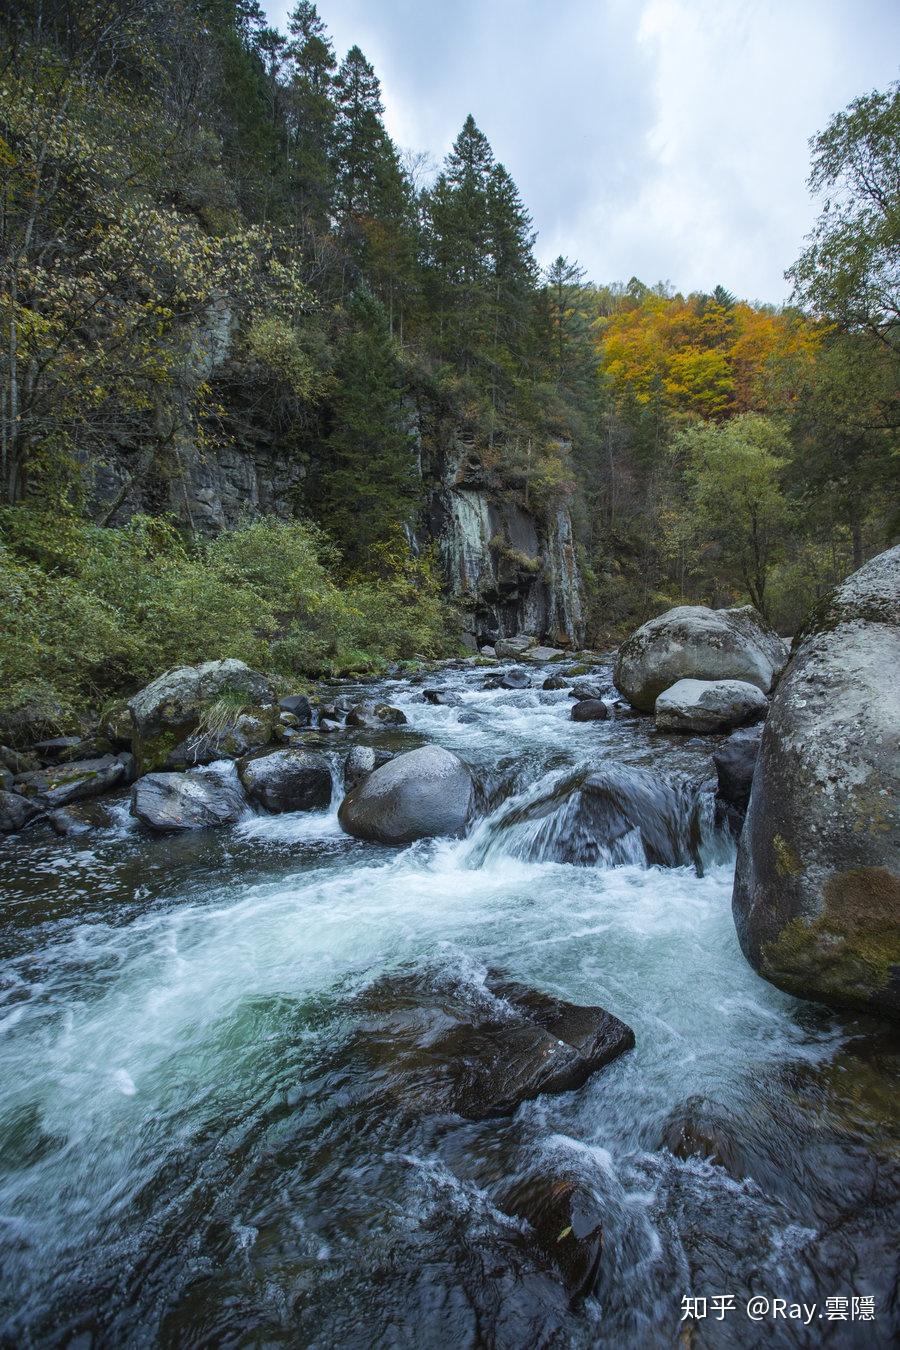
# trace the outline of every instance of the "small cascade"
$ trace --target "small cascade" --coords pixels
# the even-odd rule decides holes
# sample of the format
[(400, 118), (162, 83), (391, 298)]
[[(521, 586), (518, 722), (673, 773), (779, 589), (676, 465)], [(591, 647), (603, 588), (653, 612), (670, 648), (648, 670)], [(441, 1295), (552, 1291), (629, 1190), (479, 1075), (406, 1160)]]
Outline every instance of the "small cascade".
[(715, 824), (713, 796), (684, 775), (662, 776), (637, 767), (608, 763), (597, 768), (546, 775), (537, 784), (505, 802), (479, 826), (469, 842), (469, 866), (479, 866), (499, 854), (529, 862), (561, 862), (583, 867), (648, 866), (694, 866), (702, 876), (704, 869), (733, 855), (733, 844)]

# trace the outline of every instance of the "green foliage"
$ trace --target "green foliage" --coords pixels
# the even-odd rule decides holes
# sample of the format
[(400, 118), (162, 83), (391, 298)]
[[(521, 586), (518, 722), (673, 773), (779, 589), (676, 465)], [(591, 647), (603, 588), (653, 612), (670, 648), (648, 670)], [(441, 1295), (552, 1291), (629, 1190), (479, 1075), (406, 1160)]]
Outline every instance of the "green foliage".
[(59, 709), (62, 720), (111, 694), (135, 689), (169, 667), (231, 656), (283, 676), (368, 669), (419, 653), (435, 656), (453, 648), (453, 621), (440, 598), (438, 583), (429, 561), (416, 562), (400, 552), (381, 557), (384, 582), (340, 588), (331, 577), (338, 558), (314, 526), (261, 520), (207, 543), (186, 541), (164, 521), (139, 516), (123, 529), (92, 528), (72, 516), (18, 508), (7, 508), (0, 516), (0, 597), (7, 620), (0, 650), (0, 672), (6, 709), (28, 704)]

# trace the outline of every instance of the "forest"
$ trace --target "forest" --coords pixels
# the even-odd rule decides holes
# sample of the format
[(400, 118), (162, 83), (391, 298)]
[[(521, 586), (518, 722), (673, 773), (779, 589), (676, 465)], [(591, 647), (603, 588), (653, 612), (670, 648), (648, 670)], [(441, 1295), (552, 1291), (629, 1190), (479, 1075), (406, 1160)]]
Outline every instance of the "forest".
[[(451, 436), (465, 439), (507, 495), (539, 517), (564, 503), (573, 520), (590, 646), (604, 646), (668, 604), (751, 602), (785, 635), (795, 632), (812, 602), (896, 537), (900, 296), (897, 273), (900, 86), (861, 95), (813, 141), (810, 188), (821, 200), (818, 224), (788, 276), (793, 301), (783, 309), (742, 300), (711, 276), (709, 292), (682, 294), (669, 282), (599, 284), (565, 256), (540, 269), (533, 221), (507, 166), (499, 162), (470, 112), (442, 165), (395, 145), (385, 129), (379, 77), (358, 46), (340, 57), (314, 4), (299, 0), (283, 33), (272, 30), (256, 0), (24, 0), (0, 19), (0, 235), (2, 250), (0, 593), (7, 622), (0, 657), (7, 706), (43, 706), (60, 719), (179, 662), (236, 655), (284, 676), (381, 668), (390, 661), (458, 652), (465, 597), (448, 595), (436, 542), (425, 535), (423, 462)], [(226, 533), (183, 526), (164, 508), (188, 447), (209, 459), (246, 453), (247, 440), (262, 441), (297, 470), (285, 512), (255, 512)], [(114, 493), (98, 491), (111, 462), (118, 466)], [(159, 508), (128, 511), (129, 494), (138, 493)]]

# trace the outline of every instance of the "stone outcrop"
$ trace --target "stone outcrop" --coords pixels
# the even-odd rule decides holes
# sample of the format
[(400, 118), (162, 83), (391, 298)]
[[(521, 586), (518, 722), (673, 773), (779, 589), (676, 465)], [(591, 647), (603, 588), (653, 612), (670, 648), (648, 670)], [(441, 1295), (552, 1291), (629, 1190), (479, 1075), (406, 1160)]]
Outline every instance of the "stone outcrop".
[(701, 606), (679, 606), (642, 625), (620, 646), (615, 665), (614, 680), (617, 689), (636, 709), (652, 712), (659, 695), (682, 679), (746, 681), (768, 694), (787, 660), (787, 646), (751, 606), (714, 610)]
[(842, 584), (808, 623), (796, 642), (791, 662), (775, 694), (763, 735), (738, 855), (733, 906), (739, 941), (748, 960), (764, 977), (795, 994), (891, 1016), (900, 1015), (900, 687), (900, 550), (899, 546), (875, 558)]
[[(134, 730), (133, 746), (140, 773), (166, 767), (183, 767), (186, 762), (200, 763), (228, 754), (221, 735), (208, 744), (209, 732), (200, 731), (203, 712), (218, 701), (234, 703), (233, 716), (226, 718), (230, 731), (244, 711), (256, 705), (271, 705), (274, 695), (268, 680), (238, 660), (228, 659), (174, 669), (159, 676), (128, 702)], [(250, 748), (245, 735), (235, 745), (234, 754), (245, 753)], [(260, 738), (254, 744), (265, 744)]]

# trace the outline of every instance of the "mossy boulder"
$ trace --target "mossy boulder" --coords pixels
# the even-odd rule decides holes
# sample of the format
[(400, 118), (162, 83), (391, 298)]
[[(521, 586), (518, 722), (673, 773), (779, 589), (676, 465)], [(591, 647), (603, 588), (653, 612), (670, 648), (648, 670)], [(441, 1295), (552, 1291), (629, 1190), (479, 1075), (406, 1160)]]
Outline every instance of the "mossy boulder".
[(717, 610), (702, 606), (678, 606), (642, 625), (623, 643), (617, 655), (614, 670), (614, 685), (634, 708), (651, 713), (660, 694), (682, 679), (746, 681), (767, 694), (773, 687), (787, 660), (787, 646), (751, 605)]
[(806, 628), (773, 701), (763, 735), (738, 856), (733, 906), (739, 941), (748, 960), (766, 978), (794, 994), (897, 1017), (900, 1013), (900, 690), (900, 546), (877, 557), (843, 583)]
[[(187, 740), (216, 735), (231, 728), (243, 712), (274, 703), (274, 693), (267, 678), (234, 658), (173, 669), (158, 677), (130, 700), (128, 705), (133, 725), (133, 748), (141, 774), (163, 767), (181, 767), (187, 762), (199, 762), (196, 756), (190, 761), (179, 750)], [(245, 753), (248, 747), (236, 747), (237, 753)]]

